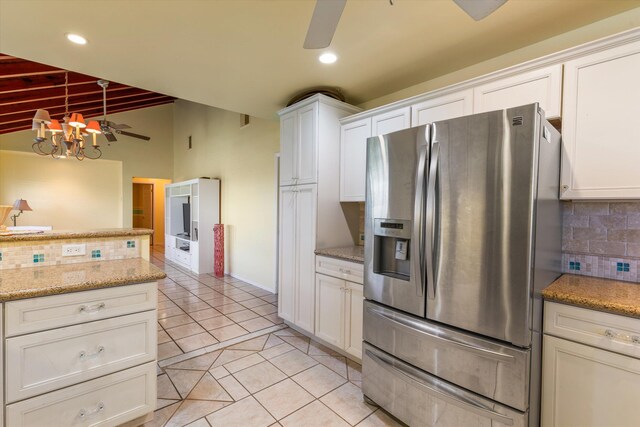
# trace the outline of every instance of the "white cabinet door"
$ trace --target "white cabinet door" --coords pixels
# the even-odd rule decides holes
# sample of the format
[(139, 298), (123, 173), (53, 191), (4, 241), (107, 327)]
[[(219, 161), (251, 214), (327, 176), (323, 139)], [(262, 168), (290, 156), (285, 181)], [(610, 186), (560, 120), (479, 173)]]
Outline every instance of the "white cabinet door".
[(371, 130), (371, 118), (367, 118), (350, 123), (341, 126), (341, 136), (340, 145), (341, 149), (340, 158), (340, 201), (348, 202), (365, 200), (366, 175), (366, 140), (372, 135)]
[(382, 135), (409, 128), (411, 124), (410, 120), (411, 116), (410, 107), (404, 107), (399, 109), (376, 115), (372, 117), (372, 136)]
[(321, 339), (337, 347), (343, 348), (345, 340), (345, 281), (343, 280), (321, 274), (316, 274), (316, 314), (315, 335)]
[(296, 231), (297, 281), (295, 300), (294, 323), (301, 328), (311, 333), (314, 333), (315, 287), (315, 254), (317, 199), (317, 185), (308, 185), (296, 187), (296, 213), (295, 217)]
[(345, 346), (345, 351), (362, 360), (363, 321), (363, 285), (346, 282), (346, 321), (345, 325), (346, 329)]
[(545, 335), (543, 345), (542, 425), (548, 427), (597, 427), (604, 426), (629, 427), (638, 425), (637, 408), (640, 397), (640, 360), (565, 340)]
[(293, 185), (297, 170), (297, 154), (296, 149), (297, 133), (297, 112), (293, 111), (281, 117), (280, 122), (280, 185)]
[(318, 104), (317, 102), (297, 110), (297, 125), (298, 129), (297, 152), (297, 172), (295, 176), (296, 184), (308, 184), (317, 182), (317, 160), (318, 138)]
[(562, 132), (563, 140), (563, 150), (561, 180), (561, 198), (566, 199), (640, 199), (640, 169), (638, 162), (640, 158), (640, 128), (637, 123), (640, 110), (637, 103), (640, 98), (640, 41), (610, 49), (580, 58), (565, 63), (563, 114)]
[(278, 315), (283, 319), (292, 322), (294, 321), (294, 308), (296, 280), (296, 254), (297, 250), (296, 239), (296, 187), (282, 187), (280, 190), (280, 212), (279, 235), (279, 266)]
[(560, 117), (561, 113), (562, 79), (562, 65), (558, 64), (530, 71), (477, 86), (473, 90), (474, 113), (478, 113), (510, 108), (537, 102), (545, 112), (547, 119)]
[(471, 114), (473, 113), (473, 89), (468, 89), (462, 91), (430, 99), (411, 106), (411, 127), (432, 123), (437, 121), (446, 120)]

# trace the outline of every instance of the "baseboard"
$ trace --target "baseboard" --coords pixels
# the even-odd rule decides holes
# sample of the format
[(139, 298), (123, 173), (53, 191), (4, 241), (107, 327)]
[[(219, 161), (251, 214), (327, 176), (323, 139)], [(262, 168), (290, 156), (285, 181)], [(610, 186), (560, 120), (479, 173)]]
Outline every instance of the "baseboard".
[(272, 293), (276, 293), (276, 290), (275, 290), (260, 283), (249, 280), (238, 275), (234, 273), (226, 273), (230, 276), (234, 278), (242, 281), (264, 290)]

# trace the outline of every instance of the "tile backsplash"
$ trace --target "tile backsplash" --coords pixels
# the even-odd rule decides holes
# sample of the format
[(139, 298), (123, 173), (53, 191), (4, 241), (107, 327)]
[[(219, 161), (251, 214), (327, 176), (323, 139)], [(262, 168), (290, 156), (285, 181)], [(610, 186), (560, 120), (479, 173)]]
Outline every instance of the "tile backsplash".
[(563, 214), (563, 233), (562, 246), (563, 256), (562, 263), (564, 272), (592, 276), (639, 282), (638, 265), (640, 261), (640, 200), (630, 202), (562, 202)]

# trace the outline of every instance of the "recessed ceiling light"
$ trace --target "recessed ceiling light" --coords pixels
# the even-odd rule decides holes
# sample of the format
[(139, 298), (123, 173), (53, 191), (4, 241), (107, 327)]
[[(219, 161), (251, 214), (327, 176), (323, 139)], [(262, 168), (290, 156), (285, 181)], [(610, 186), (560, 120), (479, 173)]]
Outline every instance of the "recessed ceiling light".
[(84, 45), (87, 44), (87, 39), (82, 36), (76, 34), (70, 33), (66, 33), (66, 38), (70, 41), (76, 44)]
[(337, 58), (335, 54), (327, 52), (319, 56), (319, 61), (326, 64), (330, 64), (336, 62)]

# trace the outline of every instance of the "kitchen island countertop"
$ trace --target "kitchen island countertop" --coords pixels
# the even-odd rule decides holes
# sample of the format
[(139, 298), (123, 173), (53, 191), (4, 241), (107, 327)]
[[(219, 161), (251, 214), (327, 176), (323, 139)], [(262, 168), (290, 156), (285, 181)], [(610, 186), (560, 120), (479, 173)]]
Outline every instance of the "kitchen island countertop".
[(328, 248), (314, 250), (316, 255), (324, 256), (362, 264), (364, 263), (364, 246), (351, 246), (332, 248)]
[(541, 292), (545, 300), (574, 305), (580, 307), (640, 318), (640, 284), (578, 275), (564, 274)]
[(0, 301), (5, 301), (28, 298), (125, 285), (154, 281), (167, 277), (163, 271), (149, 262), (141, 258), (132, 258), (119, 260), (99, 261), (29, 268), (20, 268), (0, 270)]
[(116, 228), (112, 229), (75, 230), (56, 230), (40, 232), (26, 233), (18, 231), (11, 235), (11, 231), (0, 233), (0, 243), (5, 242), (39, 241), (58, 240), (87, 239), (118, 237), (124, 237), (145, 236), (153, 234), (153, 230), (141, 228)]

